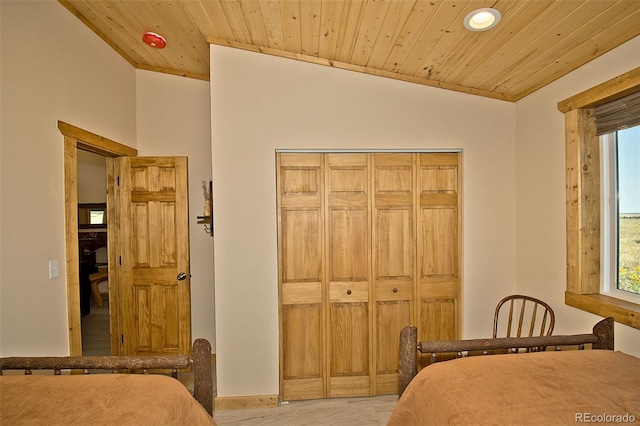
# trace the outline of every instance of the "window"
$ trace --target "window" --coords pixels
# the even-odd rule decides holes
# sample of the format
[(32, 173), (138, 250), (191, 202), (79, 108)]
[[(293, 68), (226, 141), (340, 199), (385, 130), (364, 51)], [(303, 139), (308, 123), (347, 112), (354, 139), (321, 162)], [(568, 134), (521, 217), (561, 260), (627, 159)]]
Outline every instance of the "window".
[(101, 224), (105, 223), (104, 220), (104, 210), (91, 210), (90, 215), (90, 224)]
[(640, 168), (640, 125), (604, 135), (600, 138), (601, 167), (602, 211), (601, 231), (602, 239), (602, 280), (601, 291), (606, 294), (628, 300), (640, 302)]
[[(623, 111), (625, 117), (631, 112), (632, 120), (640, 119), (640, 114), (629, 111), (623, 99), (629, 95), (640, 94), (640, 67), (558, 103), (558, 109), (565, 114), (566, 176), (566, 254), (567, 272), (565, 304), (604, 317), (614, 316), (615, 321), (640, 330), (640, 302), (634, 302), (604, 293), (601, 289), (601, 215), (601, 177), (599, 135), (618, 130), (620, 121), (614, 122), (615, 128), (600, 131), (596, 118), (598, 108), (609, 109), (615, 103), (623, 106)], [(624, 118), (624, 125), (630, 127), (640, 125), (640, 121), (630, 122)]]
[(83, 204), (78, 204), (78, 229), (102, 228), (106, 228), (107, 224), (107, 216), (106, 203), (87, 203)]

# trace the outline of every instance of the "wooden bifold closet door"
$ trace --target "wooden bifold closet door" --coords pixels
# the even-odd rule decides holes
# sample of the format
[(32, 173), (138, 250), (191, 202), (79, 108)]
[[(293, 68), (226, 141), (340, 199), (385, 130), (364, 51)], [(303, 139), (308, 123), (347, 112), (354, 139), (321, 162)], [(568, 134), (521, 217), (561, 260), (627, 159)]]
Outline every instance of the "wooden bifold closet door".
[(398, 342), (400, 330), (408, 324), (418, 325), (420, 339), (435, 338), (456, 338), (459, 334), (460, 272), (460, 180), (459, 153), (278, 153), (277, 157), (278, 235), (280, 342), (280, 396), (282, 400), (294, 400), (398, 393)]

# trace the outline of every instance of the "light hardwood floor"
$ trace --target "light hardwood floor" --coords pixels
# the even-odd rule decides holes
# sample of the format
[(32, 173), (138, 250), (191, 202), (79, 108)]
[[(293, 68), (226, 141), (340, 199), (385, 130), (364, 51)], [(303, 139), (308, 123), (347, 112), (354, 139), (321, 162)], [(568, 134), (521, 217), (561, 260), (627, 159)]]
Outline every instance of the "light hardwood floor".
[[(213, 416), (218, 426), (301, 426), (306, 425), (313, 426), (346, 425), (353, 426), (364, 426), (368, 425), (377, 426), (386, 424), (398, 399), (397, 395), (390, 395), (362, 398), (343, 398), (301, 401), (295, 401), (272, 408), (230, 410), (215, 410)], [(92, 298), (91, 313), (82, 317), (83, 355), (110, 355), (109, 324), (108, 297), (103, 292), (103, 298), (106, 302), (103, 307), (98, 308)], [(193, 376), (188, 373), (179, 373), (178, 378), (191, 392), (193, 388)], [(215, 363), (212, 369), (213, 375), (214, 395), (216, 395)]]
[(90, 308), (90, 313), (82, 317), (81, 321), (82, 343), (83, 356), (105, 355), (111, 355), (110, 348), (109, 313), (109, 304), (107, 283), (106, 281), (99, 284), (103, 301), (103, 307), (97, 307), (93, 296), (91, 297)]
[(397, 394), (396, 395), (381, 396), (357, 398), (344, 398), (302, 401), (295, 401), (272, 408), (214, 411), (213, 417), (219, 426), (300, 426), (306, 425), (321, 426), (337, 425), (352, 426), (381, 426), (386, 424), (398, 400)]

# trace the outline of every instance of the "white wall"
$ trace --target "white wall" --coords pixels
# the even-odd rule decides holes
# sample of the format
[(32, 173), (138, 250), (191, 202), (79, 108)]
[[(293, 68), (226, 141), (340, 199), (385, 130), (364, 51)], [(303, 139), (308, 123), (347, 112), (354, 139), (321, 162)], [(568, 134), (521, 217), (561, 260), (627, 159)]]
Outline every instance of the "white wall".
[[(0, 350), (1, 356), (22, 355), (67, 355), (69, 351), (67, 321), (65, 265), (63, 165), (63, 136), (56, 127), (60, 120), (135, 147), (136, 130), (135, 91), (135, 69), (56, 1), (4, 1), (0, 2), (1, 103), (0, 208)], [(48, 262), (57, 258), (60, 266), (60, 277), (48, 280)]]
[(212, 345), (212, 351), (215, 352), (214, 286), (213, 261), (213, 238), (204, 231), (203, 225), (197, 224), (196, 216), (203, 216), (204, 199), (201, 183), (204, 179), (208, 183), (211, 179), (211, 139), (209, 82), (153, 72), (137, 70), (137, 144), (140, 156), (187, 156), (189, 172), (189, 198), (191, 282), (192, 318), (192, 338), (207, 338)]
[(280, 58), (217, 46), (211, 46), (212, 149), (214, 182), (217, 364), (218, 396), (271, 395), (278, 393), (278, 344), (275, 149), (463, 149), (464, 257), (464, 316), (463, 333), (465, 337), (486, 336), (491, 332), (493, 310), (498, 300), (515, 289), (515, 104)]
[[(554, 333), (563, 334), (590, 332), (593, 325), (601, 318), (563, 304), (566, 285), (565, 194), (565, 137), (564, 116), (557, 108), (557, 103), (572, 96), (640, 66), (640, 36), (593, 61), (516, 103), (516, 133), (517, 255), (517, 291), (540, 297), (551, 305), (557, 315)], [(615, 327), (616, 349), (640, 356), (640, 331), (617, 323)]]
[[(68, 342), (65, 269), (63, 167), (63, 137), (57, 128), (57, 121), (61, 120), (138, 149), (141, 155), (185, 155), (189, 157), (190, 183), (190, 226), (193, 336), (207, 338), (215, 348), (213, 268), (213, 241), (196, 222), (195, 216), (202, 214), (201, 180), (209, 180), (211, 175), (210, 110), (208, 82), (136, 70), (56, 1), (4, 1), (0, 2), (1, 91), (0, 208), (0, 348), (1, 355), (68, 355)], [(60, 278), (48, 280), (48, 262), (56, 258), (60, 265)], [(86, 165), (80, 160), (79, 169)]]
[(77, 189), (78, 203), (106, 203), (106, 157), (86, 151), (78, 150), (77, 155)]

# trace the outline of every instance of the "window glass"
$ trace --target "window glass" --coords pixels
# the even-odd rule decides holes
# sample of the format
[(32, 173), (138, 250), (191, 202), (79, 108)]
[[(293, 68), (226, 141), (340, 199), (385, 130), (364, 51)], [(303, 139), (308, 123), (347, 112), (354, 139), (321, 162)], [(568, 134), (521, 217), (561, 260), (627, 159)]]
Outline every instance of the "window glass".
[(90, 224), (101, 224), (105, 223), (104, 220), (104, 210), (91, 210), (90, 213)]
[(617, 179), (617, 246), (617, 289), (636, 294), (640, 294), (640, 125), (632, 128), (618, 131), (616, 139)]

